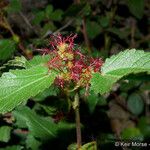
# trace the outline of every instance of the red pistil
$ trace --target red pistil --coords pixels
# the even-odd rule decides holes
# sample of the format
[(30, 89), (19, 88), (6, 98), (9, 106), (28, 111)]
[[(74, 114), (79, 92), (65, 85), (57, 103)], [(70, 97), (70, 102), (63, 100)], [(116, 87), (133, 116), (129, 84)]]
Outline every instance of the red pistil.
[(51, 38), (50, 44), (52, 48), (52, 51), (48, 49), (43, 49), (44, 53), (47, 53), (51, 55), (52, 56), (48, 63), (47, 64), (50, 70), (51, 69), (55, 69), (59, 70), (61, 74), (55, 79), (55, 84), (61, 87), (62, 89), (66, 84), (66, 83), (70, 84), (70, 82), (73, 82), (74, 86), (87, 86), (89, 85), (89, 81), (92, 76), (92, 72), (99, 72), (103, 62), (101, 58), (90, 58), (81, 53), (80, 51), (75, 49), (74, 46), (74, 39), (78, 36), (75, 34), (76, 35), (71, 34), (70, 36), (64, 37), (60, 34), (59, 34), (56, 36), (52, 35)]

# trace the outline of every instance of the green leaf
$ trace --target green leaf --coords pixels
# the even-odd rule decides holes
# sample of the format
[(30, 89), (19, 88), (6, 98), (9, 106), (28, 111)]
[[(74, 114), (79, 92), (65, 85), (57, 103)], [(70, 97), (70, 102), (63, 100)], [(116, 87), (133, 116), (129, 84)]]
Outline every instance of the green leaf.
[(125, 128), (121, 134), (121, 136), (123, 140), (143, 140), (143, 136), (139, 129), (137, 128), (126, 128), (126, 130)]
[(116, 82), (114, 81), (117, 81), (117, 78), (114, 77), (109, 75), (102, 76), (100, 73), (93, 73), (93, 75), (91, 81), (91, 90), (92, 90), (96, 93), (104, 94), (105, 93), (111, 90), (112, 85)]
[(0, 60), (4, 61), (11, 57), (11, 56), (15, 50), (16, 47), (14, 46), (16, 46), (14, 41), (13, 41), (9, 39), (1, 39), (0, 42)]
[(51, 138), (55, 138), (57, 135), (57, 127), (54, 122), (53, 122), (51, 118), (47, 119), (48, 118), (43, 118), (34, 113), (34, 112), (27, 107), (19, 107), (21, 108), (17, 108), (19, 109), (15, 111), (15, 113), (19, 113), (22, 117), (28, 127), (28, 128), (33, 136), (37, 137), (38, 138), (42, 138), (40, 139), (45, 140)]
[(48, 19), (49, 17), (53, 11), (53, 6), (52, 5), (48, 5), (46, 8), (45, 12), (47, 16)]
[(88, 4), (87, 2), (81, 11), (81, 16), (84, 16), (82, 17), (87, 16), (91, 13), (91, 7), (89, 3)]
[(127, 3), (130, 11), (133, 15), (139, 19), (141, 19), (144, 13), (144, 0), (128, 0)]
[(107, 103), (105, 99), (101, 96), (99, 94), (95, 94), (95, 92), (91, 91), (90, 90), (88, 97), (87, 96), (87, 101), (89, 109), (90, 112), (93, 113), (95, 109), (96, 106), (98, 105), (103, 106), (101, 105), (106, 105)]
[(27, 128), (27, 126), (25, 120), (23, 119), (21, 114), (17, 113), (17, 111), (13, 111), (12, 114), (15, 119), (15, 121), (14, 126), (20, 128)]
[(56, 73), (48, 70), (49, 69), (43, 66), (36, 66), (36, 67), (28, 69), (18, 70), (13, 70), (7, 73), (4, 73), (0, 79), (0, 113), (5, 113), (11, 110), (24, 101), (28, 100), (29, 98), (34, 96), (43, 91), (50, 86), (53, 82), (56, 76)]
[(87, 99), (88, 104), (90, 112), (93, 113), (98, 101), (99, 101), (99, 97), (97, 93), (96, 95), (93, 91), (91, 91), (88, 96)]
[(21, 11), (22, 6), (21, 5), (21, 1), (19, 0), (11, 0), (9, 5), (7, 9), (8, 12), (11, 13), (15, 13)]
[(38, 56), (33, 57), (33, 59), (29, 61), (26, 61), (25, 66), (27, 69), (30, 68), (37, 66), (41, 66), (45, 65), (45, 67), (50, 58), (50, 55), (46, 55), (42, 56), (40, 55), (36, 55)]
[(32, 22), (33, 24), (37, 24), (36, 25), (41, 23), (41, 21), (43, 21), (45, 17), (45, 12), (44, 11), (40, 11), (36, 13), (33, 21)]
[(103, 94), (110, 91), (114, 83), (116, 82), (123, 77), (128, 75), (129, 74), (145, 72), (150, 72), (150, 52), (145, 52), (140, 50), (130, 49), (132, 50), (127, 50), (111, 57), (107, 59), (106, 60), (101, 69), (101, 74), (99, 73), (93, 73), (93, 76), (91, 80), (91, 90), (95, 91), (94, 92)]
[(10, 60), (6, 63), (2, 65), (4, 66), (0, 67), (0, 69), (3, 69), (11, 66), (12, 67), (18, 67), (25, 68), (26, 61), (27, 61), (25, 57), (23, 56), (19, 57), (17, 56), (12, 60)]
[(138, 126), (138, 127), (144, 136), (149, 137), (150, 137), (150, 121), (149, 117), (142, 117), (139, 119)]
[(73, 143), (69, 145), (67, 149), (68, 150), (77, 150), (77, 144), (75, 143)]
[(130, 95), (127, 102), (127, 105), (129, 109), (133, 114), (137, 115), (141, 114), (144, 108), (144, 102), (139, 94), (134, 93)]
[[(129, 80), (126, 81), (128, 82), (123, 82), (125, 81), (121, 82), (120, 90), (126, 92), (127, 94), (129, 90), (131, 90), (136, 87), (140, 86), (141, 82), (139, 81), (137, 81), (133, 79), (129, 79)], [(133, 77), (135, 77), (134, 75)], [(133, 75), (133, 74), (132, 73), (132, 75)]]
[(44, 37), (49, 33), (56, 30), (57, 29), (54, 23), (55, 22), (49, 22), (45, 24), (44, 25), (43, 27), (40, 35), (43, 37)]
[(64, 15), (67, 16), (72, 16), (70, 17), (75, 16), (78, 14), (79, 14), (79, 13), (85, 6), (86, 5), (79, 3), (81, 4), (77, 4), (73, 3), (74, 4), (70, 5), (68, 9), (66, 10)]
[(89, 38), (93, 39), (98, 35), (99, 35), (101, 30), (101, 26), (96, 22), (92, 21), (87, 21), (86, 25), (87, 33)]
[[(81, 150), (97, 150), (97, 146), (95, 141), (91, 142), (90, 142), (83, 145), (80, 149)], [(78, 144), (74, 143), (70, 145), (69, 145), (67, 149), (70, 150), (77, 150), (77, 145)]]
[(112, 28), (108, 28), (107, 31), (112, 33), (116, 35), (121, 39), (123, 39), (127, 38), (127, 36), (131, 33), (127, 31), (122, 31), (119, 29), (115, 27), (110, 27)]
[(0, 127), (0, 141), (4, 142), (8, 142), (10, 138), (11, 127), (7, 126), (4, 126)]
[(39, 150), (39, 146), (42, 144), (31, 135), (29, 134), (27, 137), (26, 142), (26, 146), (28, 149), (35, 150)]
[(9, 146), (5, 148), (0, 148), (0, 150), (22, 150), (24, 148), (22, 146), (16, 145), (12, 145), (14, 146)]
[(130, 51), (129, 49), (124, 51), (119, 53), (120, 54), (115, 55), (110, 58), (106, 59), (106, 60), (102, 68), (102, 74), (108, 74), (118, 76), (127, 75), (131, 73), (135, 73), (142, 72), (150, 71), (150, 52), (146, 52), (139, 50), (131, 49)]
[(99, 21), (102, 27), (104, 28), (108, 27), (109, 23), (109, 17), (107, 16), (101, 16), (99, 19)]
[(84, 144), (81, 148), (81, 150), (97, 150), (97, 146), (95, 141), (91, 142)]
[(58, 89), (53, 86), (51, 86), (51, 87), (46, 89), (41, 93), (40, 93), (33, 98), (35, 101), (42, 101), (46, 99), (44, 98), (47, 98), (49, 96), (57, 96), (58, 92)]
[(56, 123), (53, 122), (52, 118), (49, 117), (45, 118), (37, 115), (37, 114), (27, 107), (24, 106), (24, 107), (17, 108), (19, 109), (15, 111), (15, 113), (19, 113), (22, 117), (24, 121), (25, 119), (26, 124), (32, 135), (36, 137), (41, 139), (42, 140), (48, 140), (48, 139), (57, 137), (57, 134), (59, 130), (71, 129), (75, 127), (75, 125), (73, 124), (69, 124), (64, 122), (60, 122), (56, 124)]
[(63, 11), (59, 9), (55, 10), (52, 14), (51, 12), (51, 15), (49, 15), (49, 18), (53, 20), (54, 21), (60, 21), (62, 19)]

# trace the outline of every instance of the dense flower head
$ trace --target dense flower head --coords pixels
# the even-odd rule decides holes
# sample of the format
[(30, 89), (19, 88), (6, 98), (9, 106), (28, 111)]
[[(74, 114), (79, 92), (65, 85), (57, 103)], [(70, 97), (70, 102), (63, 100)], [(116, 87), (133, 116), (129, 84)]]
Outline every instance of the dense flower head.
[(80, 50), (75, 48), (74, 45), (74, 40), (77, 36), (76, 34), (72, 34), (66, 37), (64, 37), (60, 34), (59, 34), (56, 36), (53, 35), (52, 34), (50, 43), (51, 49), (46, 49), (46, 51), (45, 52), (51, 55), (51, 59), (49, 60), (47, 64), (49, 68), (50, 69), (54, 69), (60, 71), (59, 75), (58, 76), (55, 80), (55, 84), (60, 86), (62, 88), (71, 84), (75, 87), (77, 86), (80, 87), (84, 87), (89, 85), (89, 82), (92, 76), (92, 72), (99, 72), (103, 62), (101, 58), (95, 58), (89, 57), (81, 53)]

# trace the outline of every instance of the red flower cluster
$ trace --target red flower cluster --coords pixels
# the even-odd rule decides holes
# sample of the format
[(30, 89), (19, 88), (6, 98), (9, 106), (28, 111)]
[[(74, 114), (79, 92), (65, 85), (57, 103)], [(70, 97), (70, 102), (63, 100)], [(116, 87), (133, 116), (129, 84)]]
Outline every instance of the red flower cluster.
[(52, 47), (52, 50), (47, 49), (46, 52), (50, 54), (51, 56), (51, 58), (47, 64), (50, 70), (51, 69), (56, 69), (60, 71), (60, 73), (58, 77), (56, 78), (55, 83), (61, 87), (68, 86), (69, 86), (71, 82), (74, 87), (79, 86), (88, 86), (89, 84), (89, 82), (92, 76), (92, 72), (99, 72), (103, 62), (101, 58), (96, 58), (88, 57), (82, 54), (79, 50), (74, 48), (74, 39), (78, 36), (75, 34), (76, 35), (71, 35), (66, 37), (62, 37), (60, 34), (56, 36), (51, 36), (50, 46)]

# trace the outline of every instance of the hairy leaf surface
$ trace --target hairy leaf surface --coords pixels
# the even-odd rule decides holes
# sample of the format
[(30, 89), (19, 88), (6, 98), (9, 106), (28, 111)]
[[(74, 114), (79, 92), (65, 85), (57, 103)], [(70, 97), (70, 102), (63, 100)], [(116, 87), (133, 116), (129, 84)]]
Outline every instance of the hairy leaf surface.
[(99, 93), (103, 94), (107, 92), (112, 88), (113, 84), (123, 77), (129, 74), (144, 72), (150, 72), (150, 52), (145, 52), (140, 50), (130, 49), (132, 50), (127, 50), (122, 52), (107, 59), (102, 67), (101, 71), (101, 75), (100, 73), (93, 73), (93, 76), (91, 80), (91, 89), (93, 90), (97, 93)]
[(51, 71), (49, 73), (48, 68), (47, 68), (43, 66), (36, 66), (36, 67), (28, 69), (18, 70), (14, 70), (7, 73), (4, 73), (0, 79), (0, 113), (4, 113), (10, 111), (18, 105), (24, 101), (28, 99), (33, 96), (34, 96), (43, 91), (50, 86), (53, 82), (56, 76), (56, 73)]

